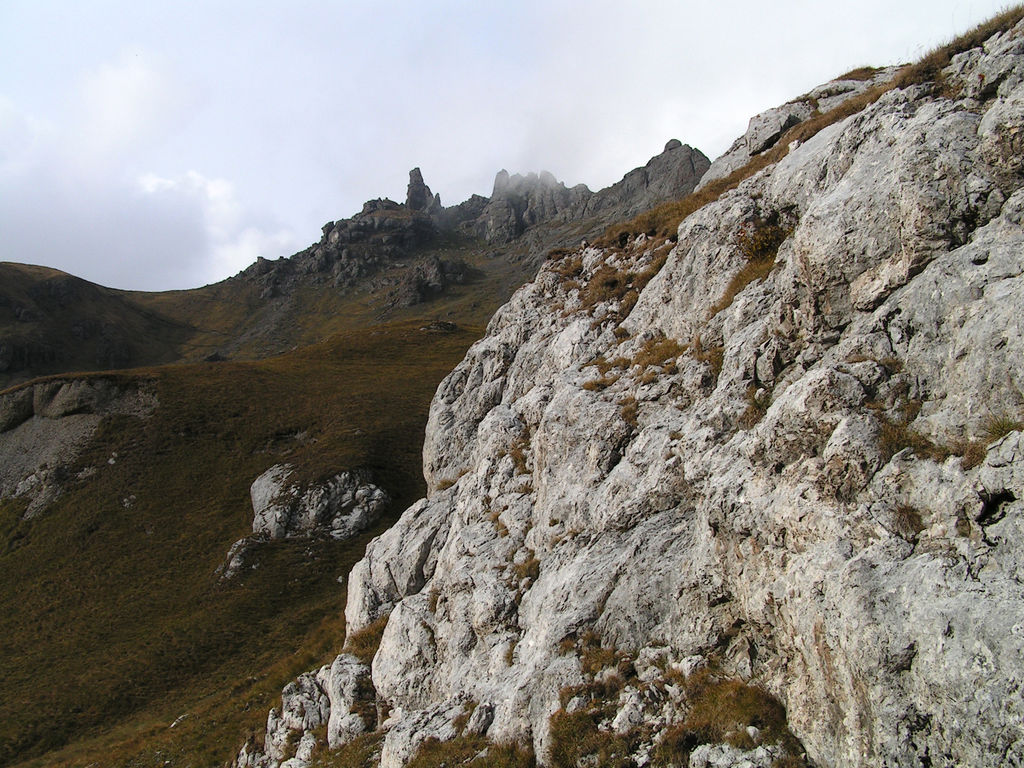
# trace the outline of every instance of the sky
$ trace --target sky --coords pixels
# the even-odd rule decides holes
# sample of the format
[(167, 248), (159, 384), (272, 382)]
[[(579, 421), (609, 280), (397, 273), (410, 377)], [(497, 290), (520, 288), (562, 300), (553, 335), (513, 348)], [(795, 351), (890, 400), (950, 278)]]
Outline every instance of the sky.
[(909, 62), (1008, 6), (1005, 2), (934, 0), (862, 0), (856, 3), (803, 0), (691, 2), (687, 0), (338, 1), (182, 0), (0, 0), (0, 260), (51, 266), (107, 286), (138, 291), (192, 288), (229, 277), (257, 259), (291, 255), (319, 239), (321, 224), (357, 213), (365, 200), (384, 196), (404, 202), (409, 170), (417, 166), (446, 206), (476, 194), (490, 195), (496, 171), (549, 171), (570, 186), (581, 182), (596, 190), (615, 182), (677, 138), (715, 159), (744, 131), (750, 117), (855, 67)]

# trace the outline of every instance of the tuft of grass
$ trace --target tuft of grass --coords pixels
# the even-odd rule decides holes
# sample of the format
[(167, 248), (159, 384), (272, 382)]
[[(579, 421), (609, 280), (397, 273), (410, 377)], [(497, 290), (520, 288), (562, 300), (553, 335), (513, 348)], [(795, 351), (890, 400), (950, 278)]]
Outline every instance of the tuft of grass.
[(623, 420), (635, 430), (638, 426), (638, 402), (634, 396), (630, 395), (619, 400), (620, 411), (620, 415)]
[[(692, 750), (700, 744), (726, 742), (742, 749), (751, 749), (760, 744), (780, 744), (789, 755), (802, 755), (802, 749), (797, 739), (788, 728), (784, 706), (761, 687), (732, 678), (724, 678), (709, 669), (701, 669), (685, 679), (684, 688), (691, 703), (688, 714), (683, 721), (669, 728), (663, 741), (656, 750), (654, 765), (661, 766), (686, 763)], [(756, 742), (746, 730), (751, 725), (761, 732)], [(802, 760), (796, 764), (805, 764)]]
[(628, 316), (638, 299), (640, 293), (657, 274), (667, 261), (668, 251), (661, 251), (653, 259), (649, 265), (638, 271), (622, 270), (607, 264), (601, 265), (594, 273), (580, 292), (581, 310), (591, 311), (601, 303), (617, 301), (619, 306), (613, 316), (619, 323)]
[(663, 336), (658, 336), (646, 341), (635, 354), (632, 360), (632, 365), (644, 369), (656, 366), (662, 368), (664, 373), (673, 374), (677, 372), (675, 360), (686, 351), (686, 346), (675, 339)]
[(567, 713), (561, 709), (555, 712), (550, 719), (550, 729), (552, 745), (550, 759), (550, 768), (577, 768), (582, 765), (598, 766), (602, 768), (631, 768), (634, 764), (630, 757), (639, 743), (635, 735), (620, 736), (612, 731), (600, 727), (600, 722), (611, 714), (600, 708), (591, 707), (572, 713)]
[(901, 418), (893, 420), (883, 416), (881, 428), (880, 446), (886, 461), (904, 449), (909, 448), (919, 457), (940, 461), (948, 456), (949, 452), (909, 426), (909, 422)]
[(758, 395), (758, 386), (751, 382), (747, 387), (745, 395), (746, 403), (745, 409), (738, 419), (738, 428), (745, 430), (749, 430), (762, 420), (767, 411), (771, 401), (771, 394), (766, 391)]
[(1018, 431), (1024, 428), (1024, 422), (1008, 414), (1003, 413), (999, 414), (992, 414), (985, 419), (982, 425), (982, 435), (987, 444), (994, 443), (1014, 431)]
[(620, 375), (611, 374), (609, 375), (601, 376), (600, 378), (588, 381), (583, 383), (582, 388), (588, 391), (601, 391), (607, 388), (616, 382), (620, 377)]
[(526, 579), (532, 583), (539, 577), (540, 569), (540, 561), (532, 550), (530, 550), (530, 556), (520, 564), (514, 564), (512, 570), (516, 583), (518, 583)]
[(863, 66), (851, 70), (833, 79), (842, 81), (847, 80), (865, 81), (870, 79), (876, 75), (881, 69), (869, 66)]
[(441, 741), (432, 737), (425, 740), (406, 768), (455, 768), (460, 766), (464, 768), (535, 768), (536, 762), (532, 749), (529, 745), (509, 744), (495, 744), (480, 736), (460, 735), (448, 741)]
[(366, 664), (370, 664), (378, 649), (388, 620), (388, 616), (382, 616), (365, 627), (351, 634), (346, 640), (343, 652), (354, 655)]
[(526, 434), (517, 439), (507, 453), (513, 460), (516, 474), (521, 474), (526, 475), (530, 474), (526, 455), (526, 451), (529, 449), (530, 439)]
[(335, 750), (329, 750), (318, 748), (314, 753), (311, 768), (364, 768), (378, 763), (384, 734), (380, 732), (364, 733)]
[(587, 363), (584, 367), (596, 367), (602, 376), (607, 375), (612, 369), (623, 369), (631, 366), (631, 361), (623, 357), (617, 357), (611, 360), (607, 360), (604, 355), (599, 355), (591, 361)]
[(977, 466), (983, 462), (987, 453), (986, 445), (979, 441), (957, 441), (951, 446), (952, 453), (962, 456), (962, 466), (964, 470), (970, 470)]
[(900, 504), (894, 511), (894, 518), (898, 534), (909, 540), (915, 540), (921, 532), (926, 528), (920, 511), (916, 508), (908, 504)]
[(731, 305), (736, 295), (754, 281), (765, 278), (772, 270), (779, 247), (792, 232), (792, 226), (781, 225), (779, 214), (774, 213), (766, 218), (758, 218), (744, 225), (736, 236), (735, 244), (744, 260), (743, 266), (731, 279), (722, 296), (710, 309), (710, 316), (713, 317)]
[(724, 363), (724, 346), (718, 345), (705, 348), (699, 335), (697, 335), (689, 346), (690, 355), (696, 360), (709, 366), (713, 379), (716, 384)]

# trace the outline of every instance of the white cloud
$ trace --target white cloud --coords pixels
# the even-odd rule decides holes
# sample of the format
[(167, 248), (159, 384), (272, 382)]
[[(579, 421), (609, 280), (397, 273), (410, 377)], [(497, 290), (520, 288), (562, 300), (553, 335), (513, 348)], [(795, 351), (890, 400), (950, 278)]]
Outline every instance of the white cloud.
[(20, 111), (11, 101), (0, 96), (0, 177), (20, 175), (32, 166), (43, 144), (48, 142), (53, 133), (53, 128), (46, 122)]
[(295, 233), (270, 221), (259, 221), (246, 209), (238, 198), (233, 183), (223, 178), (209, 178), (193, 169), (177, 178), (165, 178), (152, 173), (142, 175), (138, 180), (138, 187), (144, 195), (167, 202), (176, 200), (187, 201), (196, 205), (201, 212), (203, 226), (206, 237), (208, 258), (204, 269), (197, 276), (200, 282), (212, 282), (245, 268), (259, 257), (272, 258), (293, 253), (301, 247)]
[(186, 120), (192, 99), (187, 88), (154, 62), (149, 54), (141, 50), (126, 51), (113, 63), (107, 63), (87, 73), (80, 84), (77, 107), (77, 127), (72, 139), (79, 158), (91, 165), (123, 159), (130, 152), (171, 133)]
[[(191, 170), (176, 176), (131, 173), (129, 159), (120, 154), (115, 137), (128, 147), (162, 130), (149, 122), (158, 114), (130, 95), (108, 104), (116, 111), (126, 104), (135, 104), (116, 113), (94, 137), (102, 135), (106, 146), (82, 162), (76, 157), (88, 143), (81, 133), (38, 118), (18, 108), (10, 99), (0, 97), (0, 232), (4, 233), (2, 259), (54, 267), (109, 287), (144, 290), (189, 288), (223, 279), (263, 256), (270, 258), (291, 254), (302, 245), (291, 230), (280, 225), (277, 218), (255, 212), (229, 180)], [(154, 80), (149, 74), (126, 75), (109, 69), (102, 92), (121, 82), (144, 92)], [(95, 106), (105, 98), (97, 91)]]

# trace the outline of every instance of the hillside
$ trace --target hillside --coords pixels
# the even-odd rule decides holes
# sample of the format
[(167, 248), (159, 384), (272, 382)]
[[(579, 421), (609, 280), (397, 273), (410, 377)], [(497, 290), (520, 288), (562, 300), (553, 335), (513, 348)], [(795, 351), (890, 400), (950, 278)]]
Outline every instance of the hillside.
[[(316, 482), (342, 469), (365, 469), (393, 500), (373, 531), (382, 532), (398, 511), (423, 491), (418, 469), (420, 440), (432, 391), (480, 331), (440, 332), (405, 323), (337, 336), (331, 342), (261, 362), (175, 366), (43, 383), (0, 397), (5, 418), (0, 444), (5, 456), (18, 457), (18, 445), (59, 446), (63, 455), (41, 457), (45, 468), (31, 476), (43, 479), (35, 488), (0, 501), (0, 557), (5, 573), (18, 575), (0, 593), (0, 666), (4, 695), (0, 701), (0, 762), (10, 765), (81, 740), (124, 741), (129, 756), (138, 731), (162, 734), (179, 715), (190, 715), (171, 735), (189, 740), (189, 754), (205, 765), (223, 760), (224, 744), (243, 739), (255, 722), (238, 705), (265, 707), (283, 675), (329, 649), (329, 638), (342, 632), (338, 582), (358, 556), (367, 536), (338, 543), (322, 536), (257, 542), (239, 576), (225, 581), (216, 576), (233, 542), (252, 530), (251, 482), (270, 466), (285, 461), (302, 467), (305, 481)], [(12, 428), (8, 404), (24, 390), (34, 395), (36, 414)], [(48, 502), (26, 519), (22, 514), (39, 498)], [(7, 460), (0, 488), (19, 466)], [(62, 760), (51, 753), (39, 765)]]
[[(826, 112), (788, 107), (757, 117), (725, 169), (685, 200), (654, 209), (588, 245), (558, 253), (492, 317), (487, 333), (441, 384), (431, 406), (422, 461), (429, 491), (371, 544), (348, 578), (346, 643), (337, 656), (289, 683), (267, 718), (266, 732), (243, 745), (236, 766), (374, 765), (729, 766), (1024, 765), (1021, 543), (1024, 485), (1021, 307), (1024, 303), (1024, 179), (1019, 138), (1024, 127), (1024, 11), (1018, 7), (899, 72), (850, 74), (879, 78)], [(767, 142), (758, 127), (781, 115)]]

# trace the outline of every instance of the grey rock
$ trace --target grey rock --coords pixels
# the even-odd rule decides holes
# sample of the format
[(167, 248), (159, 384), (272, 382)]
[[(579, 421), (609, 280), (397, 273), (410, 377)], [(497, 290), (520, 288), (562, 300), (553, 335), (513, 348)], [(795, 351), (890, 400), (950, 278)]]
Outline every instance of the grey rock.
[(25, 387), (0, 396), (0, 432), (5, 432), (23, 423), (34, 415), (34, 397), (33, 388)]
[(420, 710), (407, 716), (400, 711), (396, 712), (391, 722), (385, 724), (387, 731), (382, 750), (379, 764), (380, 768), (401, 768), (410, 761), (424, 741), (431, 738), (440, 741), (449, 741), (457, 735), (453, 721), (464, 712), (465, 704), (461, 701), (449, 701), (439, 703), (426, 709)]
[(330, 710), (327, 733), (328, 746), (333, 749), (345, 744), (373, 727), (374, 723), (370, 722), (356, 710), (362, 704), (374, 701), (375, 695), (372, 686), (370, 668), (352, 655), (342, 654), (335, 659), (326, 675), (324, 686), (328, 695)]
[(704, 744), (695, 748), (689, 758), (689, 768), (772, 768), (779, 755), (779, 749), (762, 746), (752, 750), (743, 750), (728, 744)]
[(813, 109), (807, 101), (797, 101), (764, 112), (751, 118), (744, 138), (747, 154), (751, 156), (761, 153), (774, 145), (785, 130), (796, 125), (811, 116)]
[[(280, 708), (272, 708), (268, 714), (263, 750), (250, 743), (243, 745), (233, 763), (236, 768), (301, 768), (311, 762), (313, 750), (318, 747), (335, 749), (374, 727), (362, 713), (373, 700), (369, 668), (353, 656), (342, 653), (331, 664), (300, 676), (283, 688)], [(315, 731), (326, 726), (326, 743), (318, 740)]]
[(288, 465), (274, 465), (253, 482), (250, 492), (254, 513), (253, 532), (271, 539), (282, 538), (319, 532), (340, 540), (366, 529), (378, 518), (389, 502), (388, 494), (369, 481), (368, 473), (361, 471), (342, 472), (323, 482), (310, 485), (300, 485), (293, 478), (293, 468)]
[(413, 211), (422, 211), (434, 217), (439, 216), (442, 209), (439, 196), (433, 195), (423, 179), (422, 173), (419, 168), (415, 168), (410, 171), (410, 178), (407, 192), (406, 207)]
[[(989, 413), (1024, 409), (1024, 336), (1018, 328), (1024, 302), (1024, 178), (1013, 138), (1024, 115), (1024, 57), (1005, 35), (953, 68), (965, 82), (984, 70), (1003, 73), (987, 101), (944, 99), (918, 87), (891, 91), (862, 112), (828, 128), (680, 224), (676, 246), (624, 321), (616, 297), (586, 307), (579, 287), (605, 267), (638, 274), (656, 258), (644, 237), (614, 252), (586, 246), (573, 253), (583, 265), (574, 285), (548, 266), (493, 316), (486, 334), (441, 385), (431, 407), (423, 459), (429, 494), (369, 546), (349, 581), (348, 632), (390, 615), (371, 673), (379, 696), (394, 709), (385, 748), (389, 768), (409, 759), (418, 732), (448, 738), (461, 701), (487, 701), (494, 712), (489, 739), (531, 739), (542, 760), (550, 752), (549, 716), (561, 707), (560, 690), (590, 681), (567, 642), (589, 633), (641, 662), (638, 671), (658, 681), (653, 649), (672, 667), (692, 671), (717, 655), (724, 673), (755, 680), (779, 698), (812, 761), (824, 766), (956, 764), (1020, 766), (1024, 733), (1021, 534), (1024, 467), (1019, 431), (991, 444), (978, 468), (906, 443), (907, 429), (941, 447), (981, 437)], [(770, 274), (743, 287), (725, 308), (715, 306), (744, 261), (735, 237), (744, 226), (783, 211), (793, 223)], [(686, 715), (682, 694), (648, 702), (635, 687), (624, 694), (608, 727), (627, 731), (639, 722), (660, 730)], [(772, 744), (744, 752), (728, 745), (703, 745), (693, 753), (701, 765), (768, 765), (780, 755)], [(630, 363), (656, 334), (689, 346), (670, 367), (644, 368)], [(624, 361), (605, 385), (595, 387), (597, 357)], [(751, 384), (765, 396), (752, 413)]]
[(595, 217), (606, 223), (628, 219), (663, 202), (680, 199), (693, 191), (699, 181), (709, 168), (711, 162), (700, 151), (673, 139), (667, 143), (662, 153), (651, 158), (645, 166), (634, 169), (626, 174), (619, 182), (595, 193), (563, 215), (565, 219)]

